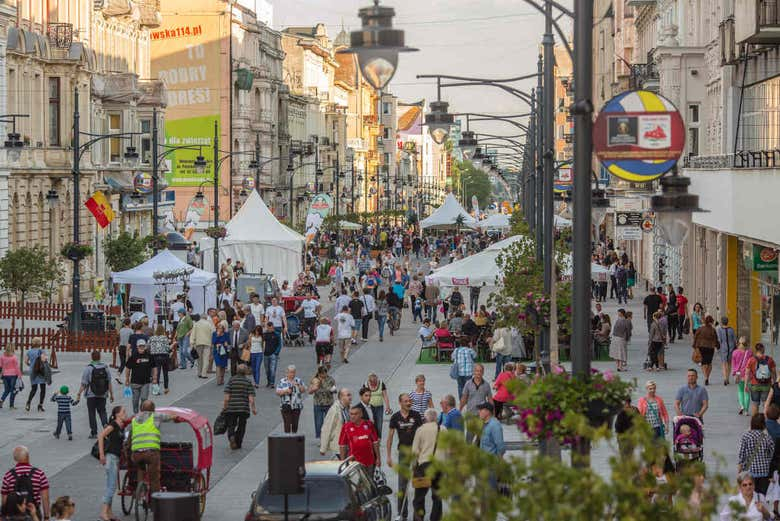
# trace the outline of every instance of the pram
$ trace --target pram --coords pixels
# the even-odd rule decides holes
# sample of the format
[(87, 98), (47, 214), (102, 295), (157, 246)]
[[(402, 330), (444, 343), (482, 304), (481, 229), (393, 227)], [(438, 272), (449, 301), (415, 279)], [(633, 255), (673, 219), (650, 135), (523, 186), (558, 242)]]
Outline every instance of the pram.
[(301, 320), (297, 315), (293, 314), (286, 315), (287, 331), (284, 338), (285, 345), (293, 346), (303, 346), (304, 343), (302, 335)]
[[(676, 459), (681, 459), (695, 461), (703, 461), (703, 444), (704, 436), (702, 423), (698, 418), (691, 416), (677, 416), (673, 418), (673, 448)], [(688, 426), (691, 430), (690, 436), (686, 438), (680, 437), (680, 429), (684, 426)]]

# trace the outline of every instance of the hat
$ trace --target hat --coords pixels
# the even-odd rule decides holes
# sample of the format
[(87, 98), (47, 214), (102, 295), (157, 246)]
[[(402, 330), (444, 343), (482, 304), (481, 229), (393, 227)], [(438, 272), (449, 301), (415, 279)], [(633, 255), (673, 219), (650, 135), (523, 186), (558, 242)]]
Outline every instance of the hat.
[(492, 415), (494, 412), (494, 405), (488, 402), (484, 402), (484, 403), (478, 405), (477, 408), (479, 410), (483, 410), (481, 409), (488, 410)]
[(65, 395), (69, 393), (69, 387), (65, 385), (64, 385), (60, 387), (60, 394)]
[(146, 347), (147, 342), (143, 339), (138, 339), (136, 342), (136, 347)]

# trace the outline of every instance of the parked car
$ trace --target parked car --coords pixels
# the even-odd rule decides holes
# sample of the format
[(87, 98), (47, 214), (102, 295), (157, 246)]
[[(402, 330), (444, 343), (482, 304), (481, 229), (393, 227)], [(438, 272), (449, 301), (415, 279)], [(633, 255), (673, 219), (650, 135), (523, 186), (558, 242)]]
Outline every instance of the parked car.
[[(389, 521), (392, 516), (392, 508), (388, 497), (393, 491), (386, 485), (377, 486), (373, 479), (367, 474), (365, 467), (351, 459), (343, 461), (319, 461), (306, 463), (306, 474), (302, 493), (288, 496), (289, 520), (294, 521), (304, 521), (311, 518), (320, 521)], [(284, 519), (284, 495), (269, 495), (269, 486), (267, 478), (252, 495), (252, 502), (244, 521), (280, 521)]]

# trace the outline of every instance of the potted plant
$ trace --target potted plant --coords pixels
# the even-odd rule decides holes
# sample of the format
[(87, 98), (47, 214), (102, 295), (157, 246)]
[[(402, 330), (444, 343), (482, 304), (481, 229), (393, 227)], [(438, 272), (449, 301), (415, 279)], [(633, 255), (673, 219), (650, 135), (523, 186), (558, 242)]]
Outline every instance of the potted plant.
[(610, 371), (600, 372), (593, 369), (588, 378), (575, 378), (559, 369), (532, 383), (520, 384), (515, 403), (519, 406), (520, 412), (519, 428), (530, 438), (538, 440), (555, 438), (561, 444), (573, 444), (578, 437), (579, 419), (584, 417), (592, 427), (600, 427), (608, 424), (630, 394), (634, 384), (621, 380)]
[(61, 255), (66, 258), (73, 261), (78, 261), (83, 259), (92, 254), (93, 250), (91, 246), (72, 242), (69, 242), (62, 247), (61, 251)]
[(153, 250), (155, 249), (159, 250), (167, 248), (168, 243), (167, 238), (164, 234), (159, 234), (155, 235), (149, 235), (143, 240), (148, 248)]
[(209, 237), (213, 239), (224, 239), (227, 235), (227, 231), (226, 227), (222, 226), (211, 226), (205, 230), (205, 234)]

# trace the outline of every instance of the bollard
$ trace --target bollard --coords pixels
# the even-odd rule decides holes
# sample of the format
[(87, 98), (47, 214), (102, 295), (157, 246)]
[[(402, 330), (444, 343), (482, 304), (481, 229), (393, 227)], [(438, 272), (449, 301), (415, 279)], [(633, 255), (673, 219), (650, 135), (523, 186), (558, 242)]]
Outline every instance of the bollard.
[(152, 509), (154, 521), (200, 521), (200, 494), (185, 492), (157, 492), (152, 495)]

